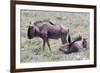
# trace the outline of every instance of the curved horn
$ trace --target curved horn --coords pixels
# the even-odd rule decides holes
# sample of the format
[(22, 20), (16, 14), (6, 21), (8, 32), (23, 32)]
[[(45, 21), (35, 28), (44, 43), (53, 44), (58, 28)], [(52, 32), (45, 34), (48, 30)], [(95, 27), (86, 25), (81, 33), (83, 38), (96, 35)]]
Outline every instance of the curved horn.
[(34, 24), (34, 27), (37, 33), (40, 33), (40, 29), (36, 26)]
[(30, 25), (28, 26), (33, 26), (33, 22), (31, 20), (29, 23)]

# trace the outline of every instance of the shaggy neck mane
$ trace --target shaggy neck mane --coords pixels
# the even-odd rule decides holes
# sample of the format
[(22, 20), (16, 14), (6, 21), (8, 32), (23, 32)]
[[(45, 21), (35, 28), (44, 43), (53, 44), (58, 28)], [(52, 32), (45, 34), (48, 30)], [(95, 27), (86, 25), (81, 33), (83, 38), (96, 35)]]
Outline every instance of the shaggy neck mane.
[(48, 20), (44, 20), (42, 21), (38, 21), (34, 22), (35, 25), (40, 23), (47, 22), (51, 24), (52, 25), (56, 25), (54, 23)]

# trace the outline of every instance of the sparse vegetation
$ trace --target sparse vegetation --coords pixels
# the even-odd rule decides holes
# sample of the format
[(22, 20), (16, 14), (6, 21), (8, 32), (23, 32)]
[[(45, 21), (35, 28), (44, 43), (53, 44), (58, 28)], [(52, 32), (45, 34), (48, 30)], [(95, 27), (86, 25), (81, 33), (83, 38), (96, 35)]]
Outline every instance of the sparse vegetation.
[(49, 20), (56, 24), (61, 24), (70, 29), (70, 33), (72, 37), (72, 38), (79, 35), (79, 34), (83, 36), (86, 36), (88, 38), (88, 42), (89, 40), (89, 13), (82, 13), (62, 12), (58, 12), (42, 11), (35, 11), (25, 10), (21, 10), (20, 15), (21, 15), (20, 18), (21, 16), (20, 23), (20, 32), (21, 44), (20, 48), (21, 54), (20, 59), (21, 57), (21, 63), (32, 62), (44, 62), (57, 61), (61, 61), (76, 60), (80, 60), (89, 59), (89, 42), (88, 43), (88, 49), (82, 48), (84, 49), (82, 49), (78, 52), (69, 54), (65, 54), (59, 51), (58, 48), (62, 45), (60, 39), (58, 40), (50, 39), (50, 43), (52, 50), (52, 54), (49, 50), (47, 46), (46, 47), (44, 52), (42, 49), (42, 39), (38, 37), (31, 39), (31, 40), (27, 38), (27, 31), (29, 24), (30, 21), (34, 21), (32, 22), (39, 20)]

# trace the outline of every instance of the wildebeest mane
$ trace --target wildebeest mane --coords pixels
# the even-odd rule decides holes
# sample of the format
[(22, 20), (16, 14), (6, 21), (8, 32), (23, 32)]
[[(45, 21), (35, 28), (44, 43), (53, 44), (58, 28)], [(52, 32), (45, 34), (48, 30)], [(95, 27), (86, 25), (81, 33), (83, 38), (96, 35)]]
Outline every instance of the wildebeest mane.
[(41, 21), (38, 21), (34, 22), (34, 26), (35, 25), (43, 22)]
[(52, 25), (56, 25), (54, 23), (48, 20), (44, 20), (42, 21), (38, 21), (34, 22), (34, 25), (41, 23), (45, 23), (46, 22), (51, 24)]
[(47, 22), (48, 22), (52, 25), (56, 25), (54, 23), (48, 20), (43, 20)]

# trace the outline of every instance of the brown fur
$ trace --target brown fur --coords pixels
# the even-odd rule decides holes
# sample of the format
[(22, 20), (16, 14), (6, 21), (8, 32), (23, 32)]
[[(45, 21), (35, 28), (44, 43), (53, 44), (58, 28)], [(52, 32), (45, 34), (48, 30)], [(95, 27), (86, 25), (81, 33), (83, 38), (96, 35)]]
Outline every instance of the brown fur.
[(81, 40), (82, 40), (81, 36), (77, 37), (73, 42), (69, 43), (67, 43), (63, 45), (59, 48), (59, 50), (67, 54), (74, 52), (78, 52), (79, 50), (80, 48), (81, 50), (81, 47), (77, 42)]
[(66, 37), (68, 36), (69, 38), (68, 42), (70, 40), (69, 29), (64, 27), (63, 25), (55, 24), (54, 24), (50, 21), (38, 21), (34, 22), (32, 25), (32, 22), (28, 29), (28, 38), (31, 39), (35, 37), (39, 37), (43, 39), (43, 50), (45, 48), (45, 44), (46, 42), (48, 46), (50, 50), (51, 50), (49, 42), (49, 39), (57, 39), (61, 38), (62, 45), (63, 44), (67, 43)]

